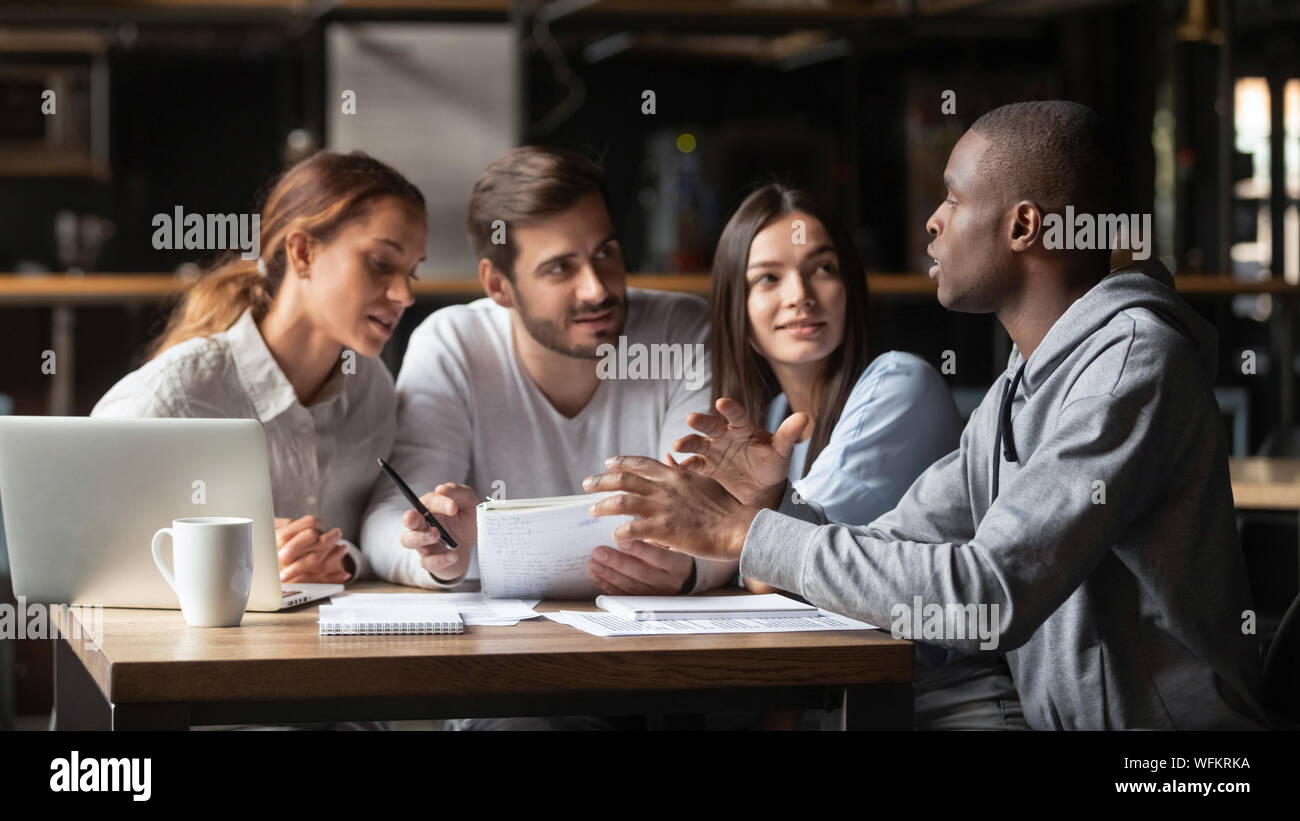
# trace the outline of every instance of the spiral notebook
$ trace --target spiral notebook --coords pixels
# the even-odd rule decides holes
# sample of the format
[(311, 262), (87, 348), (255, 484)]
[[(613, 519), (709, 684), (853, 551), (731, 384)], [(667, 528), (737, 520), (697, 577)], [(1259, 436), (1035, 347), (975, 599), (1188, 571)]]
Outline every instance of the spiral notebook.
[(391, 635), (458, 634), (464, 631), (463, 621), (456, 607), (451, 605), (407, 601), (390, 603), (322, 605), (319, 609), (319, 635)]

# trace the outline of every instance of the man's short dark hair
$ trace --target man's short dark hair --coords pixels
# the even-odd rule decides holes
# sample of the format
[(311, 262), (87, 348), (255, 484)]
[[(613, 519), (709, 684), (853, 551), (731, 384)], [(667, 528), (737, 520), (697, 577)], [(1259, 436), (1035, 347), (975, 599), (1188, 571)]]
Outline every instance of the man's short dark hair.
[[(609, 199), (605, 174), (597, 163), (578, 153), (556, 148), (537, 146), (523, 146), (511, 150), (486, 168), (474, 184), (468, 207), (468, 234), (476, 259), (487, 259), (513, 280), (517, 249), (512, 237), (512, 227), (517, 223), (552, 216), (569, 208), (582, 197), (592, 193), (600, 194), (608, 210)], [(498, 220), (505, 222), (504, 243), (493, 243), (494, 223)]]
[(997, 181), (1011, 202), (1026, 200), (1036, 203), (1044, 213), (1063, 213), (1066, 205), (1073, 205), (1076, 212), (1098, 214), (1116, 212), (1117, 168), (1111, 140), (1099, 115), (1087, 106), (1064, 100), (1014, 102), (992, 110), (977, 119), (970, 129), (992, 142), (980, 162), (979, 172)]

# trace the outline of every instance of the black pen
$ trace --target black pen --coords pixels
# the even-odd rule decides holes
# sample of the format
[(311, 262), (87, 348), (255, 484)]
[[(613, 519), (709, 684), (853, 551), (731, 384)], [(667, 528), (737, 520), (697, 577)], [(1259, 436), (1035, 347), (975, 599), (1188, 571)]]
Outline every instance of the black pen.
[(437, 529), (449, 550), (456, 550), (458, 546), (456, 542), (395, 471), (380, 457), (378, 463), (397, 486), (416, 511), (420, 513), (428, 524)]

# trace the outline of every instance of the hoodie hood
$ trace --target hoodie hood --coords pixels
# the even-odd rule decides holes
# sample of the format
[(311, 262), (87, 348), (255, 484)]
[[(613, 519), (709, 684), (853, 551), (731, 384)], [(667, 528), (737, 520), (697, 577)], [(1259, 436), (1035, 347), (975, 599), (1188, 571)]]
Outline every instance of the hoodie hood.
[(1152, 258), (1113, 271), (1071, 305), (1052, 327), (1026, 364), (1014, 349), (1008, 365), (1008, 373), (1024, 363), (1023, 385), (1027, 394), (1032, 394), (1073, 350), (1119, 313), (1135, 309), (1146, 309), (1192, 342), (1207, 378), (1213, 382), (1217, 372), (1217, 330), (1198, 314), (1175, 292), (1173, 277), (1160, 261)]
[(994, 461), (990, 499), (996, 499), (1000, 491), (1002, 461), (1019, 462), (1020, 456), (1012, 422), (1012, 411), (1020, 387), (1027, 399), (1046, 382), (1075, 349), (1122, 312), (1137, 309), (1145, 310), (1192, 342), (1207, 380), (1213, 383), (1217, 366), (1217, 331), (1176, 294), (1172, 275), (1162, 263), (1153, 258), (1111, 272), (1071, 305), (1052, 327), (1027, 361), (1013, 348), (1007, 367), (1009, 383), (1005, 386), (999, 403), (994, 451), (1001, 456)]

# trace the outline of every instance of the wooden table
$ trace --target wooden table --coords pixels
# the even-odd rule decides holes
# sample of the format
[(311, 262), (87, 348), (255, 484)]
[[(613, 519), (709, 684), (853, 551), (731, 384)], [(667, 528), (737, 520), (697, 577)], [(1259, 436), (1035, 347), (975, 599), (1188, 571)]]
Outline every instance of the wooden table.
[(1300, 511), (1300, 459), (1256, 458), (1229, 459), (1229, 463), (1235, 504), (1238, 509)]
[(1294, 515), (1300, 514), (1300, 459), (1290, 459), (1254, 457), (1229, 460), (1232, 488), (1235, 506), (1239, 510), (1264, 511), (1277, 511)]
[[(902, 729), (912, 727), (913, 645), (877, 630), (863, 631), (600, 638), (545, 619), (522, 621), (515, 627), (466, 627), (465, 635), (319, 637), (316, 603), (277, 613), (247, 613), (239, 628), (190, 628), (179, 611), (103, 608), (102, 646), (86, 638), (68, 638), (76, 610), (62, 613), (55, 663), (56, 729), (185, 729), (192, 725), (546, 715), (683, 715), (730, 710), (842, 708), (844, 729)], [(395, 585), (369, 581), (349, 587), (350, 592), (412, 591)], [(591, 602), (542, 602), (538, 611), (595, 609)]]

